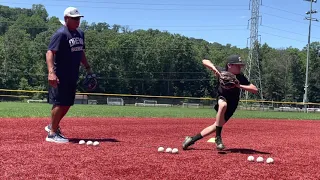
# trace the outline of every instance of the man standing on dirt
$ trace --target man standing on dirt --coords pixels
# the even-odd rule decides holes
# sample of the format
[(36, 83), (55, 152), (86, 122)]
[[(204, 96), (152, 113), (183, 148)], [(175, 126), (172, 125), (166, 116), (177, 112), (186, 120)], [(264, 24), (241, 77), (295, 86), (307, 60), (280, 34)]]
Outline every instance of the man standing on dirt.
[(53, 104), (51, 112), (51, 124), (50, 124), (44, 128), (48, 133), (45, 141), (59, 143), (65, 143), (69, 142), (67, 138), (62, 135), (59, 124), (61, 120), (66, 114), (71, 106), (74, 105), (75, 96), (78, 78), (79, 78), (79, 69), (81, 62), (86, 69), (88, 74), (93, 74), (87, 61), (85, 53), (84, 32), (78, 29), (80, 22), (80, 18), (83, 17), (79, 12), (77, 8), (69, 7), (64, 12), (64, 17), (65, 25), (58, 29), (52, 37), (46, 55), (46, 60), (48, 71), (48, 81), (50, 86), (48, 93), (48, 103)]

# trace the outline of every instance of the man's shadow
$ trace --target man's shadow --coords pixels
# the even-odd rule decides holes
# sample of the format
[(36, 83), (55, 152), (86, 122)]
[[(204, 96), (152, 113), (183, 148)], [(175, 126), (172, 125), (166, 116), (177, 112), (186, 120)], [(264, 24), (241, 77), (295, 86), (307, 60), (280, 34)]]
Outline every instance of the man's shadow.
[(69, 142), (72, 143), (79, 143), (80, 140), (88, 141), (92, 141), (95, 142), (93, 141), (104, 142), (114, 142), (112, 143), (116, 142), (120, 142), (119, 140), (112, 138), (87, 138), (83, 139), (77, 138), (69, 138)]
[(231, 148), (229, 149), (225, 149), (217, 152), (220, 154), (238, 153), (243, 154), (272, 154), (268, 152), (264, 152), (252, 149), (240, 148)]

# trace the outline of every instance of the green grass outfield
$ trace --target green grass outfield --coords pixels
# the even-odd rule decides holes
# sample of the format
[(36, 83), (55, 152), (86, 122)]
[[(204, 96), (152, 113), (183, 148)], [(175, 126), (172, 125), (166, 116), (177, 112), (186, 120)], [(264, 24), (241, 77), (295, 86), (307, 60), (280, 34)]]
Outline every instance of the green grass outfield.
[[(202, 108), (197, 109), (195, 108), (169, 107), (146, 107), (124, 106), (91, 105), (76, 105), (72, 107), (66, 117), (154, 117), (197, 118), (210, 118), (215, 117), (216, 112), (212, 109)], [(50, 113), (51, 105), (43, 103), (30, 103), (4, 102), (0, 102), (0, 117), (49, 117)], [(320, 120), (320, 113), (287, 112), (256, 111), (249, 111), (239, 110), (234, 114), (233, 118), (248, 118), (271, 119), (301, 119)]]

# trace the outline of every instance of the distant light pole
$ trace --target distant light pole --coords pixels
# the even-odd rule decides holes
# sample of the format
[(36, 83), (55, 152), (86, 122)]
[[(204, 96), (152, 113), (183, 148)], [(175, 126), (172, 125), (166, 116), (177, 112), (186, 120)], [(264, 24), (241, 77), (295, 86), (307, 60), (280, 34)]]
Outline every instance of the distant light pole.
[(305, 91), (303, 99), (304, 108), (304, 112), (307, 112), (307, 104), (306, 104), (308, 101), (308, 75), (310, 54), (310, 42), (311, 26), (311, 22), (314, 21), (318, 21), (317, 19), (313, 18), (312, 19), (312, 14), (317, 12), (316, 10), (312, 10), (312, 4), (317, 2), (317, 0), (303, 0), (305, 1), (309, 1), (310, 3), (310, 11), (309, 11), (305, 13), (309, 15), (310, 16), (304, 19), (309, 20), (309, 28), (308, 39), (307, 56), (306, 71), (306, 75), (304, 91)]

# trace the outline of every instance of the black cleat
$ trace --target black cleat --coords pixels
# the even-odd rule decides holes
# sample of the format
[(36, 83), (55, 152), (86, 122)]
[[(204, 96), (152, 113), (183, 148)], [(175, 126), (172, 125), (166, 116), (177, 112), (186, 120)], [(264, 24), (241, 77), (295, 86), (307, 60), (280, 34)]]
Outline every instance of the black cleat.
[(190, 146), (194, 144), (194, 142), (192, 142), (192, 137), (187, 136), (184, 141), (182, 145), (183, 150), (185, 150)]
[(218, 150), (223, 150), (225, 147), (223, 144), (221, 136), (217, 136), (215, 139), (216, 147)]

